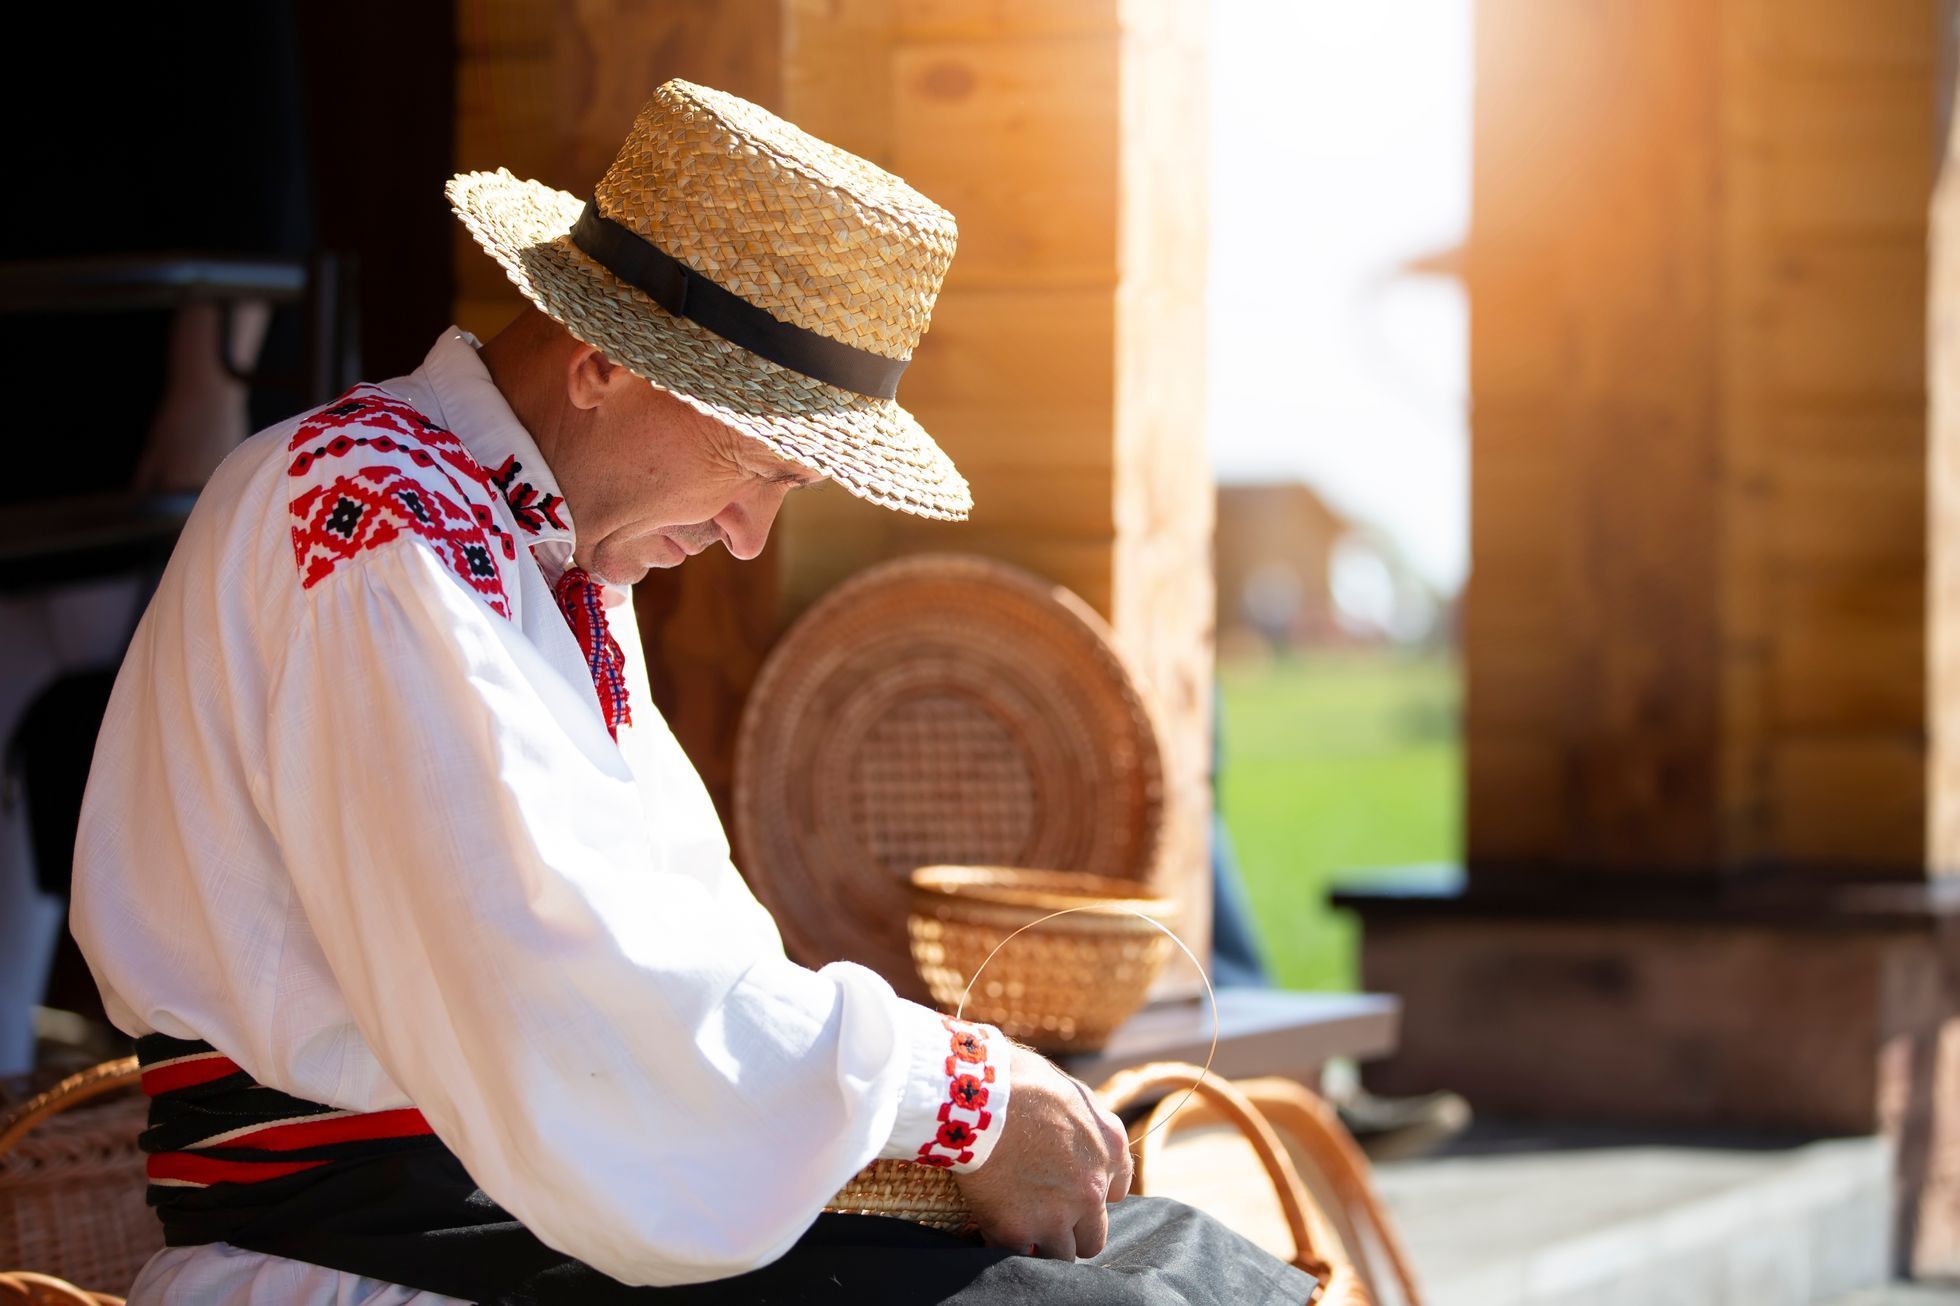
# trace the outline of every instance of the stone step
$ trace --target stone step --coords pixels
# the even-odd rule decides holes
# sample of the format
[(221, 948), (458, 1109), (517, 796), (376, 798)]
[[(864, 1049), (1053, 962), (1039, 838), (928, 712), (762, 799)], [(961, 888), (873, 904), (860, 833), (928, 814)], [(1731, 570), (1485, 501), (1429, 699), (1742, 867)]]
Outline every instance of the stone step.
[(1692, 1133), (1480, 1121), (1440, 1154), (1377, 1166), (1379, 1185), (1410, 1246), (1429, 1306), (1797, 1306), (1835, 1305), (1847, 1292), (1889, 1281), (1891, 1148), (1881, 1137), (1794, 1139), (1730, 1133)]

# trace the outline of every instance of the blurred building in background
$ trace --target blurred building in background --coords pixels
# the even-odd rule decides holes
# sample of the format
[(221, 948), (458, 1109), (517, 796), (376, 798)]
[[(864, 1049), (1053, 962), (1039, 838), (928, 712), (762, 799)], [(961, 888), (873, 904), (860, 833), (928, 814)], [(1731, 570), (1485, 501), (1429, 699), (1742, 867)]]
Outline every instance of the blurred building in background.
[(1300, 482), (1220, 485), (1214, 546), (1218, 648), (1221, 659), (1317, 649), (1425, 645), (1439, 637), (1442, 605), (1432, 585), (1408, 559), (1395, 537), (1378, 527), (1349, 518), (1312, 487)]

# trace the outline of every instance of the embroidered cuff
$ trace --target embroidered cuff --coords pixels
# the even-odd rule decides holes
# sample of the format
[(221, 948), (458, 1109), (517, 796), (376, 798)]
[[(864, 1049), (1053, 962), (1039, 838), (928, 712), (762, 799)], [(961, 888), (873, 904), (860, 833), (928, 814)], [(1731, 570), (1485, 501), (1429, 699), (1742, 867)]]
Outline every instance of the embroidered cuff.
[(905, 1026), (912, 1043), (911, 1068), (891, 1139), (881, 1155), (967, 1172), (985, 1163), (1000, 1135), (1010, 1092), (1008, 1040), (995, 1027), (945, 1016), (908, 1003), (912, 1017)]

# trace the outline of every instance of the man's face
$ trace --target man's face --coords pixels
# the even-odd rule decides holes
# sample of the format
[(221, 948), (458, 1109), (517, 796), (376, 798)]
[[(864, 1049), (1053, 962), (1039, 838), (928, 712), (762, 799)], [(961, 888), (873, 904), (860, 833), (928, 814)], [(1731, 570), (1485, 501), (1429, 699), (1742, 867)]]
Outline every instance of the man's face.
[(610, 390), (591, 413), (592, 427), (553, 467), (568, 501), (577, 535), (574, 561), (608, 583), (632, 584), (653, 567), (670, 567), (720, 541), (739, 559), (754, 558), (762, 549), (776, 514), (788, 490), (824, 479), (818, 471), (779, 456), (762, 444), (645, 382), (632, 378)]

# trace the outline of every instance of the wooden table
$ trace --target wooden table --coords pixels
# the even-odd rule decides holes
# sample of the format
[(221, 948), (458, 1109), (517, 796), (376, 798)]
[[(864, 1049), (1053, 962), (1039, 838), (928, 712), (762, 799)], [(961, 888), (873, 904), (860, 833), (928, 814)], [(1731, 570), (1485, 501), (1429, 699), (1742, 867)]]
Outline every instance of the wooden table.
[[(1321, 1067), (1334, 1056), (1365, 1059), (1393, 1052), (1399, 1035), (1400, 999), (1388, 994), (1309, 993), (1259, 989), (1228, 989), (1218, 992), (1218, 1046), (1211, 1072), (1226, 1077), (1285, 1075), (1315, 1087)], [(1201, 996), (1153, 1004), (1130, 1019), (1099, 1054), (1063, 1058), (1061, 1064), (1072, 1074), (1093, 1087), (1120, 1069), (1165, 1059), (1203, 1065), (1213, 1032), (1210, 1004)]]

